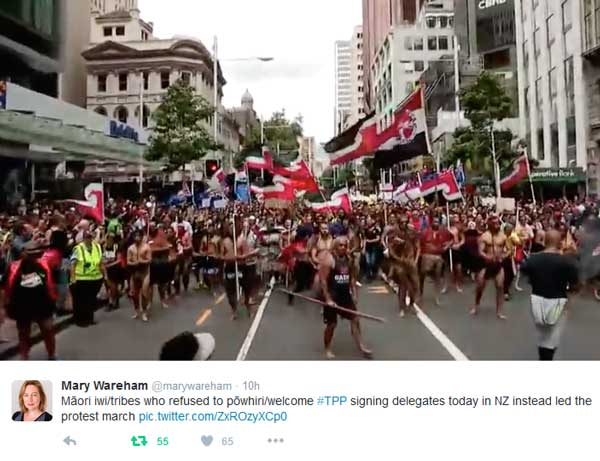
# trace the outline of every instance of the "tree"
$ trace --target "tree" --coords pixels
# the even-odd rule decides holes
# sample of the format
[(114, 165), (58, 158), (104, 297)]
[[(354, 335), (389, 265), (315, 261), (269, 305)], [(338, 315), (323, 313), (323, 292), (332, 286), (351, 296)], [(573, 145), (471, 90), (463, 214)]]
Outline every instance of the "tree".
[(513, 146), (514, 136), (510, 130), (498, 130), (493, 128), (495, 123), (511, 116), (512, 102), (497, 78), (488, 72), (482, 72), (474, 85), (461, 91), (460, 98), (461, 106), (465, 112), (465, 116), (472, 124), (468, 127), (460, 127), (454, 133), (454, 142), (448, 152), (448, 162), (453, 164), (458, 160), (462, 161), (468, 171), (478, 174), (487, 174), (492, 175), (494, 170), (492, 154), (492, 129), (494, 136), (496, 157), (501, 169), (508, 167), (516, 157), (517, 153)]
[[(273, 155), (275, 163), (284, 166), (289, 165), (289, 163), (297, 158), (298, 154), (298, 137), (303, 136), (303, 119), (300, 115), (292, 120), (287, 119), (285, 113), (285, 108), (280, 111), (274, 112), (269, 119), (264, 122), (264, 137), (265, 145)], [(247, 157), (252, 156), (262, 156), (261, 130), (260, 126), (256, 126), (249, 131), (244, 139), (241, 152), (234, 157), (234, 166), (238, 169), (242, 167)], [(280, 155), (276, 155), (279, 150)]]
[(161, 104), (152, 116), (156, 124), (150, 139), (150, 146), (146, 155), (147, 160), (164, 162), (168, 171), (174, 171), (184, 168), (186, 164), (203, 158), (208, 152), (219, 148), (207, 129), (207, 123), (213, 115), (213, 107), (202, 97), (195, 94), (192, 88), (180, 79), (170, 87)]

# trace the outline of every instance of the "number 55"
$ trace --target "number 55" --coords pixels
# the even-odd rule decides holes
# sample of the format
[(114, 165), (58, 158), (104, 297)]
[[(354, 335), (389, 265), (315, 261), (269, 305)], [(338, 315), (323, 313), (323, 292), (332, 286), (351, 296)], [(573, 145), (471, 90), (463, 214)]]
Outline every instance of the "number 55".
[(158, 437), (157, 441), (157, 445), (160, 446), (168, 446), (169, 444), (169, 442), (168, 437)]

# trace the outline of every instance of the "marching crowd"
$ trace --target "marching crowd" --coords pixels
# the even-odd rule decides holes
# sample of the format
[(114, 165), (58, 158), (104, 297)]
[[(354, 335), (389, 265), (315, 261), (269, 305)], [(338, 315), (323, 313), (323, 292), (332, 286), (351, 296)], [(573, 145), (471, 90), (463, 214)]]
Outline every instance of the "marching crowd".
[[(378, 202), (355, 204), (351, 213), (331, 210), (318, 214), (299, 206), (283, 210), (266, 208), (259, 203), (229, 205), (225, 208), (199, 210), (190, 205), (165, 207), (152, 202), (110, 201), (106, 204), (106, 222), (94, 223), (63, 203), (39, 203), (32, 207), (20, 207), (14, 215), (0, 214), (0, 271), (1, 275), (0, 341), (6, 333), (3, 327), (6, 316), (16, 322), (21, 359), (29, 356), (32, 324), (38, 324), (50, 360), (57, 357), (53, 315), (71, 313), (75, 325), (84, 329), (94, 325), (99, 293), (109, 311), (121, 308), (125, 298), (130, 300), (133, 320), (151, 321), (151, 308), (158, 293), (158, 306), (167, 310), (172, 298), (190, 289), (208, 289), (216, 298), (223, 287), (231, 308), (232, 319), (236, 320), (240, 301), (252, 317), (260, 291), (272, 281), (290, 286), (289, 303), (293, 303), (295, 294), (314, 288), (323, 307), (325, 353), (333, 358), (331, 344), (339, 316), (350, 320), (352, 334), (362, 354), (371, 356), (362, 339), (357, 306), (357, 287), (382, 276), (398, 288), (398, 309), (401, 316), (414, 311), (416, 306), (427, 307), (423, 299), (426, 278), (433, 281), (433, 300), (441, 305), (441, 296), (451, 288), (462, 293), (465, 279), (471, 279), (477, 284), (470, 314), (477, 315), (486, 285), (491, 281), (496, 291), (496, 317), (505, 321), (504, 302), (510, 299), (512, 290), (521, 290), (522, 273), (528, 276), (543, 316), (549, 309), (548, 300), (561, 300), (561, 313), (566, 304), (567, 289), (574, 290), (578, 284), (577, 253), (586, 238), (586, 222), (598, 220), (597, 204), (580, 200), (553, 200), (542, 204), (518, 203), (516, 209), (498, 214), (489, 207), (461, 203), (442, 206), (421, 201), (406, 205)], [(557, 320), (540, 329), (540, 358), (551, 358), (558, 345), (561, 327)], [(556, 277), (549, 282), (539, 272), (556, 270)], [(532, 257), (543, 252), (543, 259)]]

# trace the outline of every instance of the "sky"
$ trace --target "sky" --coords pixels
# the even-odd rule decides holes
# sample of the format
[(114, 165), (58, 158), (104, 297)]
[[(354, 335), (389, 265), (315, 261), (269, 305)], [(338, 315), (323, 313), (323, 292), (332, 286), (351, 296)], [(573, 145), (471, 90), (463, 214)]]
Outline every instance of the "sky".
[[(259, 117), (268, 118), (272, 112), (285, 108), (287, 117), (292, 118), (301, 113), (304, 119), (305, 136), (315, 136), (318, 142), (326, 142), (333, 136), (335, 83), (334, 72), (334, 44), (336, 40), (350, 40), (354, 27), (362, 22), (361, 0), (139, 0), (142, 19), (154, 23), (154, 34), (161, 39), (174, 36), (190, 36), (201, 40), (208, 49), (212, 50), (213, 36), (218, 36), (218, 53), (227, 83), (224, 89), (224, 105), (228, 107), (239, 106), (242, 95), (247, 88), (254, 97), (256, 111)], [(266, 63), (254, 61), (226, 62), (227, 59), (249, 58), (257, 56), (273, 57), (274, 61)]]

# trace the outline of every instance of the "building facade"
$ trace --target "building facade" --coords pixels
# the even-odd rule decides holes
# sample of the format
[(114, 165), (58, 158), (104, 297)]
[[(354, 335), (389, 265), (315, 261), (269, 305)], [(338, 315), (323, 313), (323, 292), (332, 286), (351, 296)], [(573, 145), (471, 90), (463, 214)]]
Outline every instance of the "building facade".
[(382, 130), (392, 123), (394, 111), (400, 102), (412, 92), (429, 65), (444, 60), (452, 60), (454, 52), (453, 9), (453, 0), (435, 1), (435, 8), (428, 3), (422, 8), (416, 23), (411, 25), (400, 25), (393, 28), (384, 41), (377, 53), (370, 69), (371, 81), (373, 85), (373, 101), (379, 129)]
[(352, 104), (352, 91), (353, 87), (351, 78), (352, 76), (352, 41), (335, 41), (335, 105), (334, 109), (335, 113), (335, 135), (339, 134), (348, 123), (351, 116)]
[(345, 128), (347, 128), (358, 122), (364, 115), (364, 78), (363, 55), (363, 34), (361, 25), (354, 28), (351, 44), (352, 51), (351, 68), (351, 101), (350, 118)]
[(60, 55), (61, 63), (61, 71), (58, 82), (58, 98), (64, 101), (82, 107), (86, 107), (87, 75), (85, 63), (82, 54), (86, 48), (89, 40), (91, 7), (88, 1), (79, 1), (63, 0), (65, 6), (61, 19), (61, 51)]
[[(170, 86), (180, 79), (192, 87), (197, 95), (201, 96), (212, 104), (214, 99), (213, 55), (201, 42), (193, 38), (177, 37), (170, 39), (158, 39), (153, 34), (153, 25), (141, 19), (137, 1), (94, 0), (91, 15), (90, 44), (83, 54), (87, 65), (87, 108), (132, 126), (152, 129), (152, 115), (160, 105)], [(218, 64), (218, 129), (217, 142), (224, 146), (224, 152), (211, 152), (205, 158), (228, 162), (240, 149), (239, 126), (232, 114), (222, 106), (223, 88), (226, 82)], [(109, 5), (119, 5), (119, 9), (104, 14)], [(213, 134), (212, 121), (206, 122), (206, 128)]]
[(239, 107), (229, 109), (228, 111), (239, 126), (239, 131), (242, 138), (246, 138), (253, 129), (258, 129), (261, 125), (256, 112), (254, 109), (254, 99), (247, 89), (241, 100), (241, 106)]
[(583, 42), (580, 0), (564, 0), (553, 2), (534, 2), (523, 0), (515, 0), (517, 43), (517, 55), (519, 75), (520, 136), (527, 140), (531, 156), (539, 161), (540, 167), (551, 168), (579, 167), (587, 170), (587, 158), (588, 104), (583, 72), (582, 46)]
[(588, 192), (597, 196), (600, 192), (600, 73), (600, 0), (582, 0), (581, 10), (583, 17), (583, 69), (587, 106), (588, 127), (589, 131), (587, 139), (587, 170)]
[[(362, 6), (363, 28), (363, 66), (365, 70), (371, 69), (375, 56), (392, 28), (401, 24), (414, 24), (421, 6), (425, 0), (363, 0)], [(374, 109), (374, 98), (373, 87), (370, 73), (365, 71), (364, 84), (365, 95), (364, 97), (366, 113)]]
[(26, 88), (54, 97), (58, 97), (58, 76), (60, 72), (61, 12), (63, 5), (60, 0), (49, 0), (42, 2), (35, 0), (21, 0), (17, 1), (0, 1), (0, 63), (0, 80), (12, 82)]

